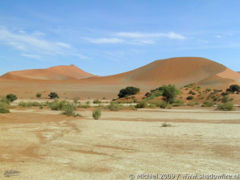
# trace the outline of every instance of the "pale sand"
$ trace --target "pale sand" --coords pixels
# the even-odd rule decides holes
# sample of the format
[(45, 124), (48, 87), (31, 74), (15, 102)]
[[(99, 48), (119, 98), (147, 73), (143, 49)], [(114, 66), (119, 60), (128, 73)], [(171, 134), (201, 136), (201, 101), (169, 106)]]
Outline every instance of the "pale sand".
[[(66, 117), (62, 115), (52, 114), (48, 111), (32, 110), (32, 112), (15, 112), (5, 115), (0, 115), (0, 179), (43, 180), (68, 180), (77, 179), (90, 180), (101, 179), (105, 180), (116, 179), (129, 179), (129, 174), (154, 173), (215, 173), (219, 174), (226, 173), (239, 173), (240, 169), (239, 165), (240, 159), (240, 145), (239, 141), (240, 135), (240, 119), (239, 112), (221, 113), (223, 112), (207, 112), (196, 110), (192, 112), (168, 110), (167, 112), (162, 112), (158, 110), (151, 110), (123, 112), (103, 112), (101, 120), (92, 120), (91, 116), (91, 112), (87, 110), (82, 113), (85, 117), (79, 118)], [(5, 178), (3, 174), (7, 170), (15, 170), (20, 172), (17, 176), (9, 178)], [(163, 121), (168, 121), (173, 127), (161, 127)]]

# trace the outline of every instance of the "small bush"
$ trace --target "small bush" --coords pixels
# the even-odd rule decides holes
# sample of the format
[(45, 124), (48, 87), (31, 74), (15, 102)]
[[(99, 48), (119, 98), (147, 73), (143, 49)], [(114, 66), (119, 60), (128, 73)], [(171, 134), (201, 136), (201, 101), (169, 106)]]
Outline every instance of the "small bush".
[(101, 110), (99, 109), (97, 109), (92, 112), (92, 117), (96, 120), (98, 120), (101, 116)]
[(52, 92), (48, 95), (50, 99), (55, 99), (59, 98), (58, 94), (56, 92)]
[(210, 88), (209, 88), (208, 88), (205, 90), (207, 93), (212, 91), (211, 90)]
[(113, 102), (112, 101), (108, 107), (109, 110), (112, 111), (119, 111), (120, 107), (121, 106), (117, 103)]
[(225, 96), (221, 99), (222, 103), (226, 103), (232, 101), (234, 99), (227, 97), (229, 96)]
[(148, 91), (145, 95), (146, 97), (150, 97), (151, 95), (150, 91), (149, 93)]
[(73, 104), (68, 103), (64, 105), (62, 111), (63, 109), (63, 114), (69, 116), (76, 116), (76, 115), (74, 111), (76, 110), (76, 106)]
[(9, 104), (9, 102), (6, 97), (1, 99), (0, 100), (0, 107), (4, 107), (4, 108), (8, 106)]
[(6, 98), (9, 102), (13, 102), (13, 101), (17, 100), (17, 96), (14, 94), (8, 94), (6, 97)]
[(37, 93), (36, 96), (37, 98), (41, 98), (42, 94), (41, 93)]
[(136, 106), (136, 108), (143, 108), (147, 107), (147, 103), (144, 101), (139, 102)]
[(226, 96), (229, 95), (229, 92), (222, 92), (221, 94), (222, 96)]
[(191, 102), (186, 105), (191, 106), (199, 105), (199, 103), (197, 102)]
[(161, 127), (171, 127), (172, 125), (165, 122), (163, 123), (162, 123)]
[(101, 101), (97, 99), (92, 102), (95, 104), (101, 104)]
[(203, 102), (202, 107), (210, 107), (214, 106), (215, 103), (211, 102), (207, 100), (208, 101), (204, 101), (204, 104)]
[(131, 110), (137, 110), (135, 106), (134, 105), (130, 105), (128, 108)]
[(219, 104), (217, 108), (217, 110), (228, 111), (232, 111), (234, 108), (233, 104), (228, 102), (227, 103)]
[(197, 95), (196, 94), (195, 92), (191, 90), (190, 92), (189, 90), (189, 94), (193, 95)]
[(0, 113), (10, 113), (10, 111), (9, 110), (2, 107), (0, 107)]
[(61, 101), (55, 100), (55, 101), (48, 103), (49, 108), (52, 110), (57, 110), (55, 111), (63, 110), (63, 109), (67, 102), (65, 101)]
[(189, 96), (185, 99), (189, 100), (193, 100), (195, 98), (193, 96)]
[(172, 105), (173, 106), (175, 107), (184, 105), (184, 101), (180, 100), (175, 100)]
[(168, 105), (169, 104), (165, 101), (161, 101), (159, 104), (159, 107), (165, 109)]
[(151, 103), (147, 106), (150, 108), (156, 108), (158, 106), (156, 104), (152, 103)]
[(18, 106), (25, 107), (29, 107), (38, 106), (42, 106), (42, 104), (38, 102), (20, 102), (19, 101)]

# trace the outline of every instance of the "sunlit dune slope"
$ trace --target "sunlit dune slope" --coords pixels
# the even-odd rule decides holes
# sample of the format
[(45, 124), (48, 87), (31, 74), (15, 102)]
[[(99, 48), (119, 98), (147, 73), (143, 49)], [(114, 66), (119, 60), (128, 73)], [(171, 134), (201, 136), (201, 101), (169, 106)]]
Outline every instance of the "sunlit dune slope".
[(2, 78), (6, 79), (10, 79), (21, 80), (26, 79), (45, 80), (61, 80), (80, 79), (95, 76), (91, 74), (86, 72), (73, 65), (69, 65), (71, 66), (57, 66), (46, 69), (36, 69), (30, 70), (16, 71), (10, 72), (2, 76)]

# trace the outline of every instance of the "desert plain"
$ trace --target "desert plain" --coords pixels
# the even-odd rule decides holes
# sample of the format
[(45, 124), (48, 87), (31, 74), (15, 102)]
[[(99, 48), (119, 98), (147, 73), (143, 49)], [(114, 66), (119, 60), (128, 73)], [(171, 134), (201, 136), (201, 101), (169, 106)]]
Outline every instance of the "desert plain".
[[(181, 176), (187, 173), (192, 174), (198, 173), (203, 174), (211, 174), (209, 173), (221, 174), (225, 173), (236, 174), (240, 171), (239, 163), (240, 159), (240, 145), (239, 141), (240, 135), (240, 112), (217, 112), (213, 109), (194, 108), (188, 109), (181, 108), (164, 110), (154, 109), (146, 109), (134, 111), (119, 111), (117, 112), (103, 111), (101, 120), (94, 120), (92, 119), (90, 110), (81, 110), (82, 117), (67, 117), (56, 112), (34, 108), (26, 110), (22, 109), (13, 109), (10, 114), (5, 114), (0, 116), (0, 162), (0, 179), (9, 179), (3, 174), (7, 171), (13, 170), (18, 172), (14, 176), (10, 176), (11, 179), (31, 180), (56, 179), (62, 180), (69, 179), (129, 179), (130, 174), (136, 176), (140, 174), (181, 174)], [(170, 127), (161, 127), (164, 122), (170, 124)]]

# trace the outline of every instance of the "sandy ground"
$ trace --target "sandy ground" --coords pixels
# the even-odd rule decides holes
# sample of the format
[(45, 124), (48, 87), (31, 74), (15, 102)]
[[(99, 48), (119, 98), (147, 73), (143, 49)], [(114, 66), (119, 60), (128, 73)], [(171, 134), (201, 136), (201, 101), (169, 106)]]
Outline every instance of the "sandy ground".
[[(183, 174), (188, 173), (192, 174), (199, 173), (209, 174), (211, 173), (220, 174), (225, 173), (232, 174), (236, 174), (240, 172), (239, 162), (240, 162), (240, 112), (228, 112), (228, 113), (208, 111), (200, 109), (190, 110), (164, 110), (150, 110), (109, 112), (103, 111), (101, 120), (92, 120), (90, 111), (86, 110), (80, 113), (84, 116), (80, 118), (68, 117), (61, 115), (57, 112), (42, 110), (14, 110), (9, 114), (0, 114), (0, 179), (41, 180), (94, 180), (131, 179), (129, 176), (137, 178), (137, 175), (146, 174), (181, 174), (180, 179), (183, 179)], [(167, 122), (173, 126), (170, 127), (162, 127), (162, 122)]]

